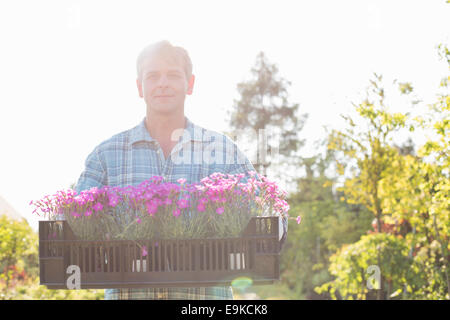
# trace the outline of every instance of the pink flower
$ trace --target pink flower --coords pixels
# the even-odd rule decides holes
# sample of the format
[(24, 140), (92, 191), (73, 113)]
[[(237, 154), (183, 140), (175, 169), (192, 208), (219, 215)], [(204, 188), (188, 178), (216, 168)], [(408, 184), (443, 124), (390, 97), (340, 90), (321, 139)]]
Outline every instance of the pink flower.
[(99, 211), (103, 209), (103, 205), (99, 202), (97, 202), (93, 207), (93, 208), (95, 211)]
[(92, 210), (88, 210), (85, 212), (85, 216), (87, 216), (87, 217), (91, 215), (92, 215)]
[(142, 255), (143, 257), (147, 256), (148, 253), (147, 248), (146, 246), (142, 246)]
[(180, 199), (177, 203), (180, 208), (183, 209), (189, 207), (189, 203), (188, 201), (184, 199)]
[(212, 182), (209, 177), (204, 177), (206, 178), (201, 179), (201, 182), (204, 184), (212, 183)]
[(147, 191), (149, 192), (145, 192), (144, 197), (147, 201), (148, 200), (152, 199), (153, 195), (153, 192), (151, 191)]
[(198, 191), (202, 192), (207, 188), (203, 187), (205, 186), (199, 185), (196, 184), (194, 188)]
[(178, 217), (181, 213), (180, 209), (178, 208), (174, 210), (173, 211), (173, 215), (176, 217)]
[(220, 215), (221, 214), (224, 212), (224, 208), (222, 207), (220, 207), (216, 209), (216, 213)]
[(75, 200), (80, 206), (85, 204), (86, 203), (86, 199), (83, 196), (79, 195), (75, 197)]
[(115, 197), (110, 197), (109, 200), (109, 204), (111, 207), (115, 207), (118, 203), (118, 199)]
[(93, 188), (89, 189), (90, 194), (93, 194), (94, 195), (99, 193), (99, 189), (96, 187), (91, 187)]
[(139, 224), (143, 221), (138, 217), (136, 221), (137, 221), (138, 225)]
[(145, 204), (147, 211), (150, 215), (154, 215), (158, 210), (158, 205), (156, 201), (146, 201)]
[(245, 177), (245, 174), (240, 173), (242, 174), (238, 174), (237, 173), (236, 178), (240, 180), (241, 179)]
[(201, 203), (197, 205), (197, 209), (200, 213), (201, 212), (205, 211), (205, 205), (202, 203)]
[(299, 216), (296, 218), (297, 224), (300, 224), (301, 220), (301, 216)]
[(71, 215), (74, 217), (80, 217), (81, 215), (80, 214), (76, 212), (72, 212)]
[(180, 184), (182, 184), (186, 183), (187, 180), (183, 178), (181, 178), (176, 181)]

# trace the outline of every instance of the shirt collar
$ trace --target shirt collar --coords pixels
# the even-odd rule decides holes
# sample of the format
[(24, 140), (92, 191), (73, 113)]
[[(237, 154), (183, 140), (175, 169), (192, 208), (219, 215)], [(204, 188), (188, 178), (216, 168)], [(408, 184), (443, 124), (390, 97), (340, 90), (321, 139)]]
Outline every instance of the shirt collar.
[[(203, 129), (193, 123), (185, 116), (186, 122), (186, 127), (183, 136), (180, 138), (182, 143), (193, 141), (203, 142)], [(130, 138), (130, 145), (140, 141), (147, 141), (152, 143), (156, 143), (157, 141), (151, 137), (147, 129), (145, 120), (145, 116), (144, 118), (135, 128), (131, 129)]]

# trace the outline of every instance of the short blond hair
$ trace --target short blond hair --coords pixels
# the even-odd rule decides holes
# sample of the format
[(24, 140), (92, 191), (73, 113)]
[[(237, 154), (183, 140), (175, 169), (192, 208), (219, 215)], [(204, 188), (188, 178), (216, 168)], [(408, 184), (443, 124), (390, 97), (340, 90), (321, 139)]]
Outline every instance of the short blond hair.
[(156, 53), (164, 55), (166, 57), (174, 59), (175, 58), (181, 59), (184, 66), (184, 71), (188, 82), (192, 75), (192, 63), (188, 53), (184, 48), (177, 46), (173, 46), (168, 40), (164, 40), (148, 45), (142, 50), (138, 56), (136, 64), (137, 72), (137, 76), (140, 80), (141, 76), (141, 71), (142, 65), (145, 59)]

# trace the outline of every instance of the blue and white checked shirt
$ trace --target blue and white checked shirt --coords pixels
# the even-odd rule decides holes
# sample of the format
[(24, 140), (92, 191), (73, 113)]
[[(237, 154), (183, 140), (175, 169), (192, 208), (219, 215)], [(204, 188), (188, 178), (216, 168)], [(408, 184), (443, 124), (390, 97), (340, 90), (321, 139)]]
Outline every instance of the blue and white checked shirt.
[[(144, 118), (136, 127), (113, 136), (96, 147), (86, 159), (85, 168), (80, 177), (75, 188), (77, 192), (95, 187), (137, 185), (153, 176), (164, 176), (166, 181), (176, 183), (178, 179), (183, 178), (189, 183), (194, 183), (215, 172), (230, 174), (244, 173), (255, 170), (253, 166), (232, 140), (225, 135), (199, 127), (186, 118), (186, 128), (166, 160), (163, 151), (158, 142), (149, 135)], [(231, 287), (206, 287), (204, 288), (163, 288), (125, 289), (106, 289), (105, 294), (105, 299), (193, 299), (197, 300), (206, 299), (233, 299)], [(285, 236), (287, 232), (287, 220), (284, 220)]]

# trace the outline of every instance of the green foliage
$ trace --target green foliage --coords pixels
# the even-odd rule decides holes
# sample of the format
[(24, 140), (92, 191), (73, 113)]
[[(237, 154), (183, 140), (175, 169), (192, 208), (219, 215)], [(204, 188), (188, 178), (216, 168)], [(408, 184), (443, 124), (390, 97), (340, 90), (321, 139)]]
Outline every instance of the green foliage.
[[(450, 200), (448, 196), (450, 192), (450, 163), (449, 159), (450, 135), (450, 99), (447, 89), (429, 108), (429, 113), (411, 120), (407, 114), (390, 114), (384, 104), (384, 91), (379, 82), (382, 78), (377, 76), (376, 81), (372, 81), (372, 92), (378, 97), (372, 101), (366, 100), (356, 107), (358, 114), (367, 125), (356, 128), (355, 121), (347, 117), (348, 128), (345, 132), (335, 131), (330, 135), (329, 148), (343, 155), (337, 166), (344, 177), (346, 165), (350, 163), (357, 164), (347, 177), (342, 190), (351, 203), (365, 205), (376, 217), (375, 234), (363, 237), (353, 245), (341, 248), (332, 258), (329, 270), (335, 279), (317, 288), (318, 293), (329, 292), (333, 298), (364, 299), (368, 297), (368, 292), (364, 284), (364, 268), (371, 264), (379, 266), (381, 270), (381, 287), (376, 294), (376, 299), (388, 299), (392, 297), (400, 297), (406, 299), (450, 299), (449, 260)], [(416, 156), (411, 151), (415, 148), (409, 148), (409, 152), (392, 145), (391, 136), (404, 127), (411, 121), (410, 127), (422, 127), (434, 133), (434, 137), (419, 148)], [(448, 49), (440, 47), (450, 67)], [(388, 259), (394, 260), (395, 264), (389, 266)]]
[(36, 242), (37, 236), (33, 232), (31, 228), (25, 220), (19, 221), (8, 218), (6, 215), (0, 215), (0, 262), (3, 267), (5, 263), (11, 265), (17, 263), (19, 257), (36, 253), (35, 249), (31, 245)]
[[(26, 268), (34, 275), (37, 271), (36, 259), (35, 258), (37, 254), (37, 247), (33, 245), (37, 243), (37, 236), (25, 220), (19, 221), (8, 218), (6, 215), (0, 215), (0, 291), (4, 296), (4, 293), (10, 286), (14, 284), (15, 280), (14, 274), (18, 272), (17, 267), (11, 268), (17, 265), (21, 272), (27, 265), (31, 268)], [(22, 272), (22, 277), (25, 276)]]
[(38, 243), (38, 235), (31, 228), (25, 220), (19, 221), (13, 220), (4, 215), (0, 215), (0, 300), (30, 300), (28, 299), (47, 300), (64, 300), (73, 299), (77, 300), (92, 299), (102, 299), (104, 295), (104, 290), (50, 290), (43, 286), (39, 285)]
[[(366, 99), (360, 104), (355, 106), (359, 119), (360, 126), (356, 126), (354, 120), (348, 116), (343, 116), (349, 126), (343, 131), (334, 130), (329, 137), (329, 149), (340, 152), (341, 157), (336, 163), (339, 174), (344, 175), (346, 167), (354, 165), (348, 173), (353, 177), (346, 180), (344, 185), (341, 189), (346, 195), (350, 203), (365, 205), (376, 217), (380, 221), (383, 213), (379, 194), (380, 182), (389, 172), (393, 158), (397, 155), (397, 150), (391, 146), (393, 135), (406, 124), (407, 115), (396, 113), (389, 113), (384, 103), (384, 90), (381, 85), (382, 77), (375, 74), (376, 79), (371, 81), (371, 87), (368, 91)], [(370, 93), (375, 94), (374, 98), (369, 98)]]
[[(335, 278), (334, 280), (326, 283), (316, 289), (317, 293), (330, 292), (332, 299), (338, 299), (337, 293), (343, 299), (361, 299), (374, 298), (373, 291), (369, 290), (368, 282), (370, 276), (367, 271), (370, 266), (377, 266), (383, 276), (382, 278), (385, 283), (386, 293), (389, 297), (403, 290), (404, 283), (408, 281), (410, 276), (409, 272), (412, 261), (408, 256), (408, 246), (405, 240), (399, 237), (383, 233), (362, 236), (360, 240), (350, 245), (344, 246), (340, 249), (330, 259), (331, 263), (329, 271)], [(377, 287), (375, 283), (371, 283), (373, 288)]]
[(55, 290), (47, 289), (46, 286), (39, 285), (39, 278), (35, 278), (31, 280), (9, 289), (3, 299), (8, 300), (102, 300), (104, 296), (104, 290)]
[(350, 205), (339, 200), (340, 196), (334, 190), (335, 181), (324, 174), (332, 162), (332, 154), (328, 154), (325, 158), (315, 157), (302, 160), (306, 170), (306, 176), (298, 180), (298, 193), (291, 196), (289, 202), (291, 206), (290, 216), (300, 215), (302, 219), (301, 224), (291, 223), (289, 227), (289, 234), (283, 250), (281, 264), (282, 282), (291, 292), (290, 297), (297, 299), (324, 299), (329, 298), (329, 294), (317, 295), (313, 288), (333, 279), (328, 271), (330, 257), (341, 245), (353, 243), (369, 230), (372, 217), (369, 211), (360, 205)]
[(413, 91), (413, 87), (412, 87), (411, 83), (407, 82), (405, 83), (399, 83), (399, 89), (402, 94), (408, 94), (412, 92)]

